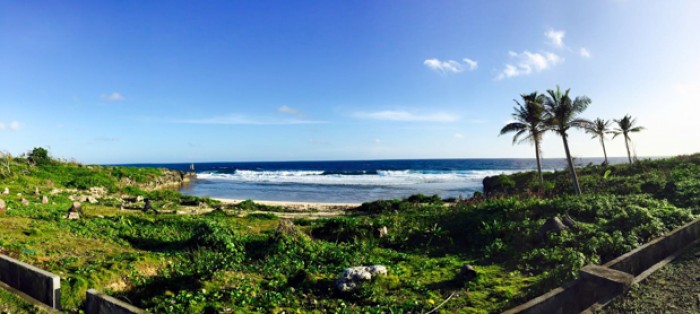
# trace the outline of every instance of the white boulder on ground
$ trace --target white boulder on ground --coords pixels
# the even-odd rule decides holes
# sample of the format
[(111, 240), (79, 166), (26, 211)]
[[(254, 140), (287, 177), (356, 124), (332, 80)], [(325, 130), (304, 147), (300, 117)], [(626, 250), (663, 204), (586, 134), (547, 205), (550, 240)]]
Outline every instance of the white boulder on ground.
[(353, 291), (363, 283), (371, 280), (381, 275), (386, 275), (388, 271), (386, 267), (381, 265), (374, 265), (370, 266), (362, 266), (347, 268), (341, 275), (336, 282), (337, 289), (343, 292)]

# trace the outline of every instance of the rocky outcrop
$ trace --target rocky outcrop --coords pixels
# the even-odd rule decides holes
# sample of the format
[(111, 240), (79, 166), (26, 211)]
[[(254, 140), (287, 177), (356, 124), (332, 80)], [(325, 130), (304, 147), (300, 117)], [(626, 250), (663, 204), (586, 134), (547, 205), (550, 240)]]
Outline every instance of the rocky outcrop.
[(347, 268), (340, 276), (336, 282), (336, 287), (339, 291), (348, 292), (358, 288), (362, 283), (370, 281), (374, 278), (388, 274), (387, 267), (380, 265), (374, 265), (372, 266), (362, 266)]
[[(191, 173), (168, 169), (162, 169), (162, 175), (158, 176), (149, 181), (144, 183), (140, 183), (136, 184), (140, 188), (146, 190), (154, 190), (180, 187), (182, 185), (190, 182), (195, 175)], [(122, 179), (122, 183), (129, 184), (134, 184), (133, 182), (124, 182), (124, 179)], [(129, 178), (125, 180), (130, 181)]]

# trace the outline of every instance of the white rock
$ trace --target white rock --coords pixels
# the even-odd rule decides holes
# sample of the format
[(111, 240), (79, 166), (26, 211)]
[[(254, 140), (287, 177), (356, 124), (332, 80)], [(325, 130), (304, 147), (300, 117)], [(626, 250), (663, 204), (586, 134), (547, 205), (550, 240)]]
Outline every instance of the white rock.
[(362, 266), (347, 268), (340, 276), (336, 282), (337, 289), (343, 292), (351, 291), (360, 286), (364, 282), (369, 281), (378, 276), (386, 275), (388, 272), (386, 267), (381, 265), (374, 265), (370, 266)]

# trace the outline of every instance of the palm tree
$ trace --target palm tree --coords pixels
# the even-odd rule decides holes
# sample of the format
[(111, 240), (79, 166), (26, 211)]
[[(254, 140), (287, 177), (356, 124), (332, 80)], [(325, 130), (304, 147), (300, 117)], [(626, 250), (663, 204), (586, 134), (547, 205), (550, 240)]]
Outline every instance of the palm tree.
[(584, 119), (578, 118), (578, 115), (584, 111), (592, 101), (586, 96), (577, 97), (572, 100), (569, 96), (569, 88), (563, 93), (558, 85), (556, 90), (547, 90), (548, 95), (545, 100), (545, 122), (547, 126), (547, 130), (551, 130), (562, 137), (568, 164), (573, 183), (575, 193), (581, 195), (581, 190), (571, 156), (568, 143), (568, 130), (573, 127), (576, 128), (584, 128), (592, 123)]
[(603, 149), (605, 160), (604, 164), (607, 165), (609, 164), (606, 151), (605, 145), (604, 143), (605, 139), (605, 135), (612, 133), (609, 127), (611, 122), (609, 120), (605, 120), (598, 118), (586, 127), (586, 132), (593, 135), (591, 139), (598, 137)]
[(522, 104), (514, 99), (515, 104), (513, 116), (514, 121), (507, 124), (502, 128), (499, 135), (503, 135), (507, 133), (515, 132), (513, 139), (513, 144), (527, 142), (531, 142), (535, 145), (538, 174), (541, 182), (543, 182), (543, 178), (541, 166), (541, 155), (540, 145), (544, 128), (544, 108), (543, 103), (545, 95), (539, 94), (536, 91), (529, 94), (521, 94)]
[(635, 126), (636, 119), (634, 119), (628, 114), (621, 119), (613, 119), (617, 123), (617, 127), (611, 132), (614, 134), (613, 137), (614, 138), (621, 134), (622, 134), (624, 138), (629, 161), (630, 164), (632, 164), (632, 160), (630, 150), (629, 143), (631, 140), (629, 137), (629, 133), (634, 132), (639, 132), (645, 128), (641, 126)]

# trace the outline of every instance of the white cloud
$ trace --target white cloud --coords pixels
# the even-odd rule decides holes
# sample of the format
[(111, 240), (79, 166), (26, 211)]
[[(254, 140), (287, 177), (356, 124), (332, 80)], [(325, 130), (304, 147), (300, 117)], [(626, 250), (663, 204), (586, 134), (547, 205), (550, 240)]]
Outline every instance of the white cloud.
[(564, 44), (563, 40), (565, 36), (565, 31), (561, 30), (559, 31), (555, 31), (554, 29), (550, 29), (543, 34), (549, 39), (549, 43), (554, 46), (558, 48), (563, 48)]
[(524, 75), (528, 75), (534, 72), (539, 72), (550, 68), (564, 61), (562, 57), (550, 52), (534, 53), (526, 50), (521, 53), (510, 51), (509, 55), (512, 59), (516, 59), (515, 64), (506, 64), (503, 70), (497, 75), (496, 79), (500, 80), (504, 78), (510, 78)]
[(6, 130), (4, 129), (14, 130), (18, 130), (21, 126), (19, 122), (17, 121), (13, 121), (8, 124), (7, 124), (0, 122), (0, 130)]
[(468, 66), (470, 71), (476, 70), (478, 67), (478, 62), (470, 59), (468, 58), (464, 58), (463, 60)]
[(432, 59), (428, 59), (424, 61), (424, 65), (433, 70), (443, 73), (458, 73), (466, 71), (464, 70), (473, 71), (478, 68), (478, 62), (468, 58), (464, 58), (461, 60), (465, 63), (458, 62), (460, 61), (450, 60), (442, 61), (438, 59), (434, 58)]
[(586, 48), (581, 48), (579, 52), (580, 56), (584, 57), (585, 58), (590, 58), (591, 56), (590, 51)]
[(378, 138), (376, 138), (375, 140), (374, 138), (374, 143), (377, 144), (382, 144), (382, 140)]
[(384, 110), (386, 111), (368, 112), (359, 112), (354, 114), (355, 118), (390, 121), (415, 122), (453, 122), (459, 120), (459, 117), (455, 115), (444, 113), (420, 114), (416, 114), (405, 111), (400, 111)]
[(285, 113), (294, 115), (298, 115), (300, 113), (299, 110), (293, 108), (286, 105), (283, 105), (277, 108), (277, 111), (281, 113)]
[(434, 59), (428, 59), (424, 61), (424, 65), (425, 65), (431, 69), (444, 73), (450, 72), (455, 73), (459, 73), (464, 71), (464, 66), (458, 62), (453, 60), (441, 61), (437, 59), (433, 58)]
[(460, 133), (455, 133), (454, 136), (454, 138), (459, 139), (463, 139), (465, 137), (464, 134)]
[(124, 100), (124, 96), (120, 93), (115, 91), (110, 94), (102, 94), (101, 97), (103, 100), (113, 102), (120, 101)]

